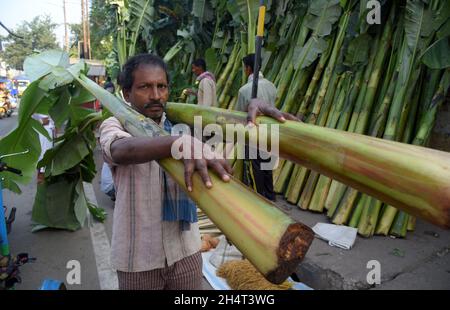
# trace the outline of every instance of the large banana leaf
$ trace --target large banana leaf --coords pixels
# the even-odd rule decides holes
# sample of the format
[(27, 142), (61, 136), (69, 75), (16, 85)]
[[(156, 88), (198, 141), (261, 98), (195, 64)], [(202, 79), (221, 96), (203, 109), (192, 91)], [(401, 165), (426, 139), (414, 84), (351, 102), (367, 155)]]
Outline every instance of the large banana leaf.
[(148, 28), (154, 20), (154, 16), (155, 12), (154, 7), (154, 0), (129, 0), (130, 18), (132, 22), (130, 23), (129, 27), (131, 34), (131, 41), (129, 46), (128, 57), (131, 57), (135, 55), (136, 47), (138, 38), (143, 28)]
[(229, 11), (232, 15), (235, 21), (241, 23), (247, 27), (246, 30), (247, 36), (246, 45), (246, 50), (248, 54), (255, 52), (256, 23), (258, 15), (259, 1), (257, 0), (230, 0), (227, 5)]
[(420, 55), (424, 52), (431, 40), (434, 32), (431, 21), (432, 11), (430, 7), (426, 8), (423, 2), (419, 0), (412, 0), (406, 2), (405, 23), (404, 21), (405, 36), (398, 66), (399, 75), (394, 97), (389, 113), (388, 122), (384, 135), (384, 139), (395, 140), (402, 134), (399, 131), (399, 121), (402, 110), (405, 104), (404, 100), (414, 72), (420, 64), (418, 60)]
[(423, 39), (431, 35), (433, 31), (433, 24), (428, 21), (432, 21), (432, 10), (429, 8), (425, 8), (425, 4), (420, 0), (411, 0), (407, 2), (406, 6), (405, 23), (405, 31), (407, 44), (412, 53), (414, 58), (417, 52), (426, 48), (425, 43)]
[(27, 154), (5, 159), (5, 162), (18, 169), (22, 170), (23, 178), (10, 173), (1, 173), (4, 178), (4, 187), (19, 193), (21, 191), (14, 182), (23, 180), (27, 182), (31, 181), (37, 167), (29, 164), (37, 161), (41, 152), (41, 145), (40, 147), (38, 132), (48, 137), (48, 134), (41, 123), (32, 118), (39, 105), (46, 102), (45, 92), (38, 87), (39, 82), (37, 81), (29, 85), (23, 95), (19, 111), (19, 123), (17, 128), (13, 130), (10, 134), (0, 140), (0, 151), (2, 155), (22, 152), (28, 150)]
[(308, 14), (305, 21), (305, 26), (309, 28), (314, 31), (316, 36), (321, 37), (327, 36), (331, 33), (333, 24), (338, 21), (341, 15), (342, 11), (339, 0), (334, 0), (330, 1), (326, 0), (318, 0), (316, 1), (312, 1), (310, 7), (309, 5)]
[(315, 37), (311, 37), (305, 44), (305, 45), (300, 47), (296, 47), (294, 53), (294, 69), (303, 69), (309, 66), (326, 50), (328, 46), (328, 42), (324, 39)]
[(366, 65), (369, 56), (370, 44), (372, 39), (370, 35), (366, 34), (362, 34), (354, 39), (349, 43), (347, 51), (345, 55), (344, 65), (353, 68), (356, 66)]
[(205, 10), (206, 0), (194, 0), (193, 3), (193, 7), (192, 11), (193, 15), (199, 19), (201, 25), (203, 22), (203, 21)]
[(423, 63), (432, 69), (442, 69), (450, 67), (450, 37), (444, 37), (436, 42), (428, 48), (424, 54), (423, 59)]
[(49, 50), (51, 51), (46, 51), (38, 55), (33, 56), (26, 58), (24, 64), (24, 68), (29, 78), (34, 81), (58, 68), (66, 68), (70, 66), (68, 54), (62, 54), (58, 51), (54, 50)]
[[(51, 51), (29, 57), (25, 62), (25, 69), (28, 76), (32, 76), (35, 81), (31, 83), (24, 93), (19, 110), (18, 127), (0, 141), (1, 154), (6, 154), (20, 152), (28, 150), (27, 154), (10, 158), (6, 160), (12, 167), (22, 170), (23, 178), (9, 173), (2, 173), (5, 187), (16, 192), (21, 192), (16, 183), (26, 183), (30, 182), (38, 167), (46, 167), (45, 183), (40, 185), (33, 209), (33, 219), (41, 228), (46, 227), (63, 228), (73, 230), (81, 227), (84, 223), (88, 204), (79, 184), (84, 181), (91, 182), (95, 174), (95, 165), (92, 165), (93, 159), (93, 152), (96, 142), (92, 129), (97, 122), (102, 119), (102, 115), (82, 108), (81, 104), (92, 101), (93, 97), (73, 82), (73, 76), (88, 71), (83, 62), (74, 65), (69, 67), (67, 55), (59, 51)], [(36, 113), (50, 115), (58, 127), (68, 121), (65, 135), (55, 140), (55, 146), (46, 152), (42, 160), (38, 163), (41, 149), (38, 132), (48, 139), (51, 139), (42, 124), (31, 117)], [(63, 212), (57, 207), (61, 201), (51, 196), (55, 188), (59, 188), (60, 184), (69, 184), (69, 189), (61, 199), (71, 202), (64, 206), (67, 210)], [(67, 215), (65, 221), (61, 214)], [(97, 211), (94, 206), (92, 210)]]
[[(44, 226), (74, 231), (80, 228), (81, 226), (74, 211), (73, 202), (79, 178), (75, 175), (71, 177), (65, 176), (61, 176), (52, 180), (52, 182), (46, 185), (38, 185), (35, 201), (35, 205), (39, 207), (33, 207), (32, 218), (34, 222)], [(77, 208), (79, 216), (82, 220), (82, 211)], [(74, 183), (73, 178), (76, 178)]]
[(313, 31), (312, 35), (303, 46), (295, 46), (294, 55), (294, 69), (302, 69), (311, 65), (318, 57), (320, 55), (326, 51), (329, 43), (324, 38), (330, 35), (333, 25), (338, 21), (340, 16), (341, 16), (342, 10), (338, 0), (329, 1), (323, 0), (318, 1), (313, 1), (309, 7), (305, 18), (304, 27), (307, 27)]

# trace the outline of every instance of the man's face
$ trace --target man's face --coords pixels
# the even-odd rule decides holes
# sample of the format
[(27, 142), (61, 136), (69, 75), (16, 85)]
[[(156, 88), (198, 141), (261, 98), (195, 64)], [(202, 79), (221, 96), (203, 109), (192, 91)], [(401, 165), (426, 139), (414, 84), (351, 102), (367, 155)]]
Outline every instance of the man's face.
[(252, 71), (251, 67), (247, 66), (245, 66), (244, 69), (245, 74), (248, 78), (252, 73)]
[(169, 95), (168, 83), (166, 74), (164, 70), (158, 66), (144, 64), (139, 66), (134, 72), (134, 82), (130, 90), (124, 90), (124, 97), (140, 113), (158, 122), (160, 121), (164, 111), (164, 107), (168, 99)]
[(202, 68), (197, 66), (193, 64), (192, 67), (192, 71), (196, 76), (200, 76), (203, 72)]

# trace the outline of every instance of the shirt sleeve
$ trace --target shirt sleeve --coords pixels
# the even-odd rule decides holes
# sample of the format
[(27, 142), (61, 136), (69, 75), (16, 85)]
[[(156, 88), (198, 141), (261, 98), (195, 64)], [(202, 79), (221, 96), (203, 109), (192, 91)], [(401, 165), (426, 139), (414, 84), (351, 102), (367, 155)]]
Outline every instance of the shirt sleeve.
[[(215, 85), (213, 81), (205, 78), (200, 83), (201, 97), (201, 99), (199, 95), (199, 104), (202, 105), (208, 106), (212, 106), (215, 104), (216, 100), (216, 92)], [(200, 96), (200, 92), (199, 90), (199, 94)]]
[(100, 143), (104, 159), (108, 164), (113, 166), (118, 165), (112, 160), (111, 149), (111, 144), (117, 140), (132, 137), (128, 132), (126, 132), (120, 123), (116, 118), (112, 117), (106, 120), (101, 124), (100, 129)]
[(275, 104), (278, 98), (278, 91), (276, 87), (272, 84), (272, 92), (271, 101), (270, 103), (275, 106)]
[(236, 105), (236, 109), (234, 110), (240, 111), (247, 112), (247, 108), (248, 104), (246, 96), (244, 94), (243, 89), (239, 90), (237, 103)]

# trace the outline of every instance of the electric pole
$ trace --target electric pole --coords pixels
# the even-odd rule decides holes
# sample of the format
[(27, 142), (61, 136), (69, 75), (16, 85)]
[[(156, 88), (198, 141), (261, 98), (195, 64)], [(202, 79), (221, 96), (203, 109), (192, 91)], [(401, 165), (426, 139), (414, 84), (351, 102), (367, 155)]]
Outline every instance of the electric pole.
[(81, 6), (82, 20), (83, 38), (83, 58), (88, 58), (89, 55), (88, 54), (87, 37), (86, 20), (85, 4), (85, 0), (81, 0)]
[(63, 0), (63, 4), (64, 18), (65, 36), (65, 49), (68, 53), (69, 51), (69, 45), (68, 28), (66, 16), (66, 0)]
[(85, 4), (86, 8), (85, 11), (86, 23), (87, 33), (86, 31), (87, 39), (88, 58), (88, 59), (92, 59), (91, 54), (90, 29), (89, 11), (89, 0), (85, 0)]

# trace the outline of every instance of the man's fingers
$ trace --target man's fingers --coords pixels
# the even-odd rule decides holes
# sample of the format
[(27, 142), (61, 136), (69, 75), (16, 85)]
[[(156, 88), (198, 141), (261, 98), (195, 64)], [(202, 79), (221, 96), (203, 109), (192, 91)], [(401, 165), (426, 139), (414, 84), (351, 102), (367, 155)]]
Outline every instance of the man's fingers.
[(255, 105), (250, 104), (248, 107), (247, 122), (251, 122), (251, 123), (255, 124), (255, 122), (258, 110), (258, 107)]
[(277, 109), (276, 108), (271, 106), (266, 106), (268, 107), (265, 107), (263, 111), (262, 111), (265, 116), (269, 116), (281, 122), (285, 122), (286, 120), (282, 112)]
[(195, 167), (194, 161), (192, 160), (186, 160), (184, 161), (185, 171), (184, 175), (185, 179), (185, 183), (188, 190), (190, 193), (192, 190), (192, 178)]
[(205, 160), (196, 160), (196, 168), (202, 179), (207, 188), (211, 188), (212, 187), (212, 183), (208, 173), (207, 165)]
[(225, 164), (219, 161), (212, 161), (214, 162), (210, 162), (209, 165), (211, 168), (215, 170), (215, 171), (224, 182), (228, 182), (230, 181), (230, 177), (224, 166), (225, 166)]
[(282, 113), (285, 119), (288, 120), (301, 122), (301, 120), (297, 117), (292, 114), (288, 113)]
[(226, 170), (229, 175), (233, 175), (234, 173), (233, 169), (229, 162), (227, 161), (229, 160), (225, 160), (224, 166)]

